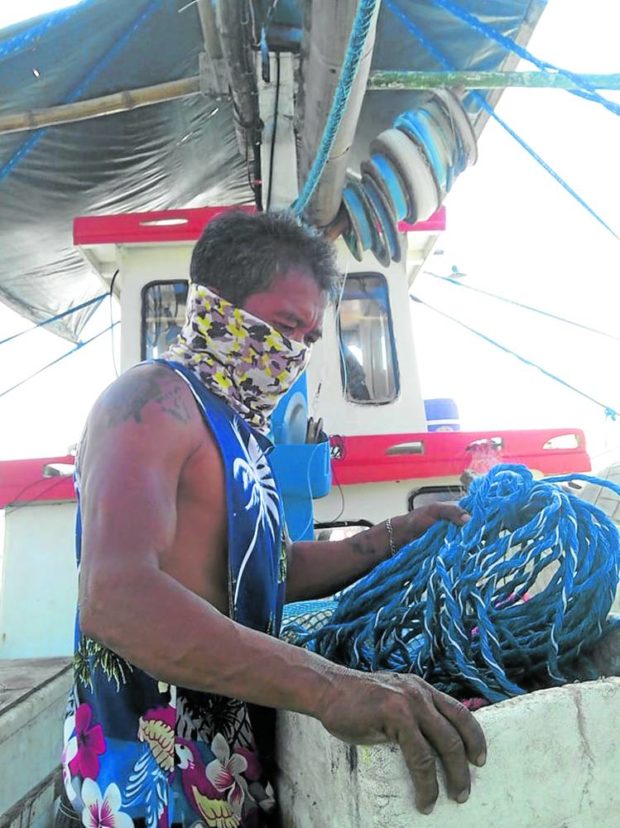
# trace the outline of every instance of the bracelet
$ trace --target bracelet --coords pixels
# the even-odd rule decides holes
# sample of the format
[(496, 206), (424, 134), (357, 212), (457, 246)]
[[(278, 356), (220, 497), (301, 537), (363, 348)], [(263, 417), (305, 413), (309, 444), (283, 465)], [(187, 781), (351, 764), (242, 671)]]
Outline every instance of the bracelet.
[(385, 522), (387, 532), (389, 541), (389, 547), (390, 553), (389, 557), (392, 557), (398, 552), (394, 543), (394, 538), (392, 522), (391, 518), (388, 518)]

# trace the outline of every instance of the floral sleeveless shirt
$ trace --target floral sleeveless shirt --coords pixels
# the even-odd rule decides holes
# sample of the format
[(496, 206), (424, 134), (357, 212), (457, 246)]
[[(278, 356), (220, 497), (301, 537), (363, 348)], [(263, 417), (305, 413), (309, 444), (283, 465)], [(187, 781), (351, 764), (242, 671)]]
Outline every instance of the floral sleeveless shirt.
[[(263, 766), (272, 732), (273, 712), (236, 700), (160, 683), (110, 650), (81, 634), (78, 610), (76, 625), (74, 680), (66, 715), (62, 766), (67, 797), (87, 828), (131, 828), (138, 819), (149, 828), (167, 828), (172, 824), (218, 828), (246, 828), (268, 824), (276, 803)], [(155, 360), (175, 371), (189, 386), (221, 452), (225, 474), (228, 527), (228, 562), (230, 617), (244, 626), (277, 636), (280, 628), (286, 576), (286, 557), (283, 539), (281, 502), (267, 455), (271, 442), (250, 427), (222, 401), (209, 392), (189, 370), (177, 363)], [(75, 480), (78, 497), (76, 551), (79, 568), (81, 551), (79, 470)]]

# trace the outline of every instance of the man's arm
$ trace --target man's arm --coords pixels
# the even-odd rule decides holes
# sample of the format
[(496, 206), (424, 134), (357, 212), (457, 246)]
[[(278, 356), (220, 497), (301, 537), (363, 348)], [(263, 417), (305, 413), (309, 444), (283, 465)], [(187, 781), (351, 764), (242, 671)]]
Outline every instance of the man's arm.
[[(288, 552), (287, 601), (291, 602), (326, 597), (349, 585), (367, 573), (391, 554), (390, 541), (386, 523), (382, 523), (342, 541), (299, 542), (289, 545)], [(462, 526), (469, 518), (465, 510), (453, 503), (433, 503), (392, 519), (394, 549), (397, 549), (421, 535), (437, 520), (446, 520)]]
[[(169, 683), (314, 716), (333, 734), (350, 743), (367, 744), (391, 741), (400, 745), (414, 781), (418, 809), (428, 812), (439, 795), (433, 750), (438, 753), (445, 768), (449, 795), (461, 802), (468, 796), (470, 781), (468, 761), (483, 764), (485, 749), (483, 734), (474, 717), (462, 706), (415, 677), (359, 673), (335, 665), (314, 654), (238, 625), (164, 571), (163, 564), (177, 532), (177, 497), (182, 471), (204, 443), (204, 427), (189, 391), (170, 371), (150, 366), (123, 376), (95, 407), (80, 456), (83, 515), (83, 553), (80, 575), (81, 630), (153, 676)], [(213, 538), (203, 538), (209, 555), (214, 553)]]

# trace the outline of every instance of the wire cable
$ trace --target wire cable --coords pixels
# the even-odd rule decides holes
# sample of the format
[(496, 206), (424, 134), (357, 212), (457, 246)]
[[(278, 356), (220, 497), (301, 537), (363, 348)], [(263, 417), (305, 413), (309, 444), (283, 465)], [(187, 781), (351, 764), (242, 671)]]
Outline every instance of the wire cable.
[(117, 364), (115, 350), (114, 324), (113, 311), (113, 292), (115, 283), (119, 273), (119, 269), (117, 269), (112, 277), (108, 294), (109, 298), (109, 312), (111, 341), (111, 352), (113, 368), (116, 376), (118, 378), (120, 373)]
[(116, 321), (110, 326), (94, 335), (88, 339), (80, 342), (73, 348), (42, 367), (32, 374), (10, 387), (0, 393), (0, 399), (20, 387), (27, 382), (40, 374), (44, 371), (60, 362), (64, 359), (97, 339), (101, 336), (107, 333), (120, 322)]
[(481, 294), (505, 303), (510, 304), (546, 317), (610, 339), (616, 341), (620, 341), (620, 337), (609, 333), (574, 321), (524, 303), (519, 302), (483, 289), (470, 285), (448, 276), (443, 276), (427, 271), (423, 272), (438, 280)]
[[(472, 98), (498, 123), (518, 142), (543, 169), (547, 172), (588, 212), (607, 230), (617, 239), (620, 239), (615, 231), (545, 160), (501, 118), (497, 115), (484, 96), (478, 92), (471, 91)], [(385, 4), (388, 9), (419, 42), (428, 53), (445, 69), (451, 71), (455, 68), (437, 47), (430, 41), (416, 24), (399, 7), (393, 0), (385, 0)]]
[(443, 9), (459, 20), (466, 23), (470, 28), (481, 34), (487, 39), (495, 42), (506, 50), (531, 63), (547, 74), (557, 74), (569, 80), (580, 88), (564, 90), (585, 99), (600, 104), (616, 115), (620, 115), (620, 105), (600, 95), (596, 89), (582, 76), (540, 59), (535, 56), (524, 47), (504, 35), (494, 27), (485, 23), (475, 16), (450, 0), (431, 0), (432, 4)]
[(410, 294), (410, 299), (415, 302), (427, 307), (443, 317), (451, 321), (498, 348), (504, 352), (514, 357), (526, 365), (536, 369), (546, 376), (585, 398), (591, 402), (604, 409), (605, 414), (614, 421), (618, 415), (618, 410), (615, 408), (604, 403), (581, 390), (536, 363), (517, 353), (490, 337), (475, 329), (458, 319), (437, 308), (415, 295)]
[(93, 304), (102, 302), (108, 294), (104, 293), (90, 300), (88, 300), (78, 305), (68, 309), (54, 316), (37, 323), (31, 327), (10, 336), (0, 341), (0, 346), (17, 339), (25, 334), (37, 329), (45, 326), (74, 313), (87, 307)]
[(61, 483), (65, 482), (67, 478), (63, 476), (59, 476), (53, 478), (49, 485), (37, 492), (37, 494), (23, 501), (18, 501), (17, 498), (21, 497), (26, 490), (39, 483), (39, 480), (34, 481), (23, 488), (5, 508), (6, 514), (11, 514), (18, 510), (24, 508), (34, 502), (40, 501), (43, 495), (58, 487)]

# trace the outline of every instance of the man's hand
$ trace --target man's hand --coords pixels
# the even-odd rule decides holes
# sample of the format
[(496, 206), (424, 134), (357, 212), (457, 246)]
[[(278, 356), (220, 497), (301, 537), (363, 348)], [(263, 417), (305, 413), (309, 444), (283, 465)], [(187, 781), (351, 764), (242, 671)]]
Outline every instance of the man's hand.
[(391, 742), (399, 745), (414, 783), (417, 809), (424, 814), (431, 813), (438, 796), (438, 784), (434, 752), (438, 755), (445, 771), (448, 795), (462, 804), (469, 796), (471, 784), (468, 762), (481, 766), (486, 762), (486, 745), (482, 729), (473, 715), (457, 701), (435, 689), (418, 677), (386, 673), (369, 674), (343, 670), (342, 675), (334, 678), (322, 699), (319, 718), (326, 729), (344, 742), (365, 745)]
[(420, 507), (404, 515), (391, 519), (394, 536), (394, 547), (398, 549), (408, 543), (424, 534), (434, 523), (440, 520), (450, 521), (458, 526), (463, 526), (470, 518), (469, 514), (457, 504), (452, 502), (436, 502)]

